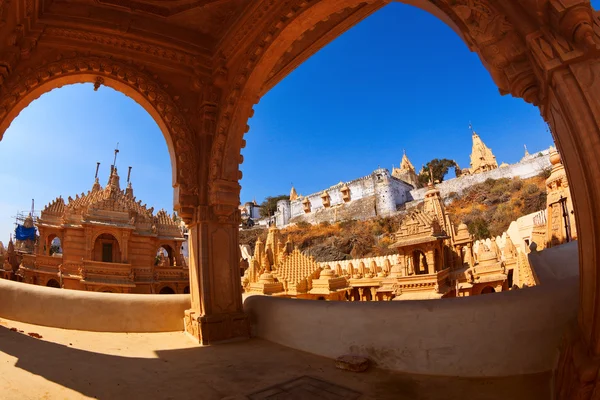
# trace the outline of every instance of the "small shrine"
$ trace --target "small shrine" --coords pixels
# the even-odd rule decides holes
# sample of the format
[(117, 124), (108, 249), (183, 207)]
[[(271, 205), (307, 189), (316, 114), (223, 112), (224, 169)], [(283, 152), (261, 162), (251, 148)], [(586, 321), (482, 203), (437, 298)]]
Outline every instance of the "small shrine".
[(136, 198), (130, 181), (131, 167), (128, 174), (126, 190), (120, 188), (120, 178), (116, 167), (112, 165), (107, 185), (103, 188), (98, 181), (98, 162), (94, 184), (89, 192), (64, 199), (60, 196), (46, 206), (35, 223), (39, 236), (34, 252), (22, 255), (16, 273), (18, 279), (31, 284), (79, 290), (126, 293), (157, 293), (168, 294), (189, 292), (189, 271), (181, 251), (185, 238), (179, 223), (162, 209), (156, 213)]

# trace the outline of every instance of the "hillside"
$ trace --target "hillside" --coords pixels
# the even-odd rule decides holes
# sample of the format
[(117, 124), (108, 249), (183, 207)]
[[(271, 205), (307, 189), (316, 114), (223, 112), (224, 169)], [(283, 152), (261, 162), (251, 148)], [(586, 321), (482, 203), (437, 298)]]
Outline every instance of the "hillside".
[[(494, 180), (490, 179), (480, 184), (475, 185), (461, 195), (451, 194), (447, 202), (446, 209), (455, 225), (465, 222), (476, 239), (499, 235), (506, 230), (511, 222), (521, 216), (543, 209), (546, 203), (545, 181), (547, 173), (524, 180), (518, 178)], [(390, 235), (397, 231), (405, 214), (400, 214), (394, 217), (380, 218), (363, 221), (350, 220), (331, 224), (327, 223), (315, 225), (303, 223), (280, 230), (285, 240), (288, 238), (306, 254), (314, 256), (317, 261), (329, 261), (378, 256), (392, 254), (395, 250), (388, 248), (393, 242)], [(266, 242), (267, 230), (263, 227), (240, 231), (240, 244), (248, 244), (253, 249), (258, 236)]]
[(456, 224), (463, 222), (467, 224), (470, 232), (478, 239), (501, 235), (509, 226), (511, 222), (522, 216), (544, 209), (546, 205), (546, 198), (545, 181), (548, 176), (546, 172), (528, 179), (515, 178), (511, 179), (506, 178), (495, 180), (489, 179), (482, 183), (473, 186), (460, 196), (450, 194), (451, 202), (446, 206), (446, 210), (451, 216), (452, 221)]

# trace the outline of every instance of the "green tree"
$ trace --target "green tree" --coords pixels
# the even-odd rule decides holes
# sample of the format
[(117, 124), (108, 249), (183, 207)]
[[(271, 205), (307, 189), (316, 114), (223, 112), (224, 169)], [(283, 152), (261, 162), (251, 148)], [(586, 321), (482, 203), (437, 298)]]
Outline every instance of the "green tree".
[(418, 180), (422, 185), (426, 185), (430, 180), (430, 167), (433, 174), (433, 179), (431, 179), (433, 182), (437, 181), (442, 182), (445, 176), (448, 172), (451, 167), (458, 167), (455, 161), (447, 159), (437, 159), (437, 158), (428, 162), (418, 176)]
[(272, 196), (266, 197), (264, 201), (260, 205), (260, 213), (261, 217), (268, 217), (273, 215), (277, 210), (277, 202), (281, 200), (289, 200), (289, 195), (280, 195), (276, 196)]

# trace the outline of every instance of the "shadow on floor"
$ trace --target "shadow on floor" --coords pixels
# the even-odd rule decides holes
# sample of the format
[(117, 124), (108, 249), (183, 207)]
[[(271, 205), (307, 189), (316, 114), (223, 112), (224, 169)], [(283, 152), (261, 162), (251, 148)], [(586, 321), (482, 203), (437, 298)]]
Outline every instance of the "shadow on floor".
[[(336, 370), (333, 361), (257, 339), (214, 346), (156, 351), (157, 358), (140, 358), (110, 355), (83, 350), (27, 336), (0, 325), (0, 351), (18, 359), (15, 367), (92, 398), (109, 399), (134, 398), (157, 399), (246, 399), (248, 395), (302, 376), (310, 376), (345, 387), (362, 394), (359, 399), (497, 399), (549, 399), (549, 373), (509, 378), (477, 379), (419, 376), (393, 373), (375, 369), (359, 374)], [(29, 393), (24, 378), (21, 390), (24, 395)], [(11, 381), (10, 369), (3, 377)]]

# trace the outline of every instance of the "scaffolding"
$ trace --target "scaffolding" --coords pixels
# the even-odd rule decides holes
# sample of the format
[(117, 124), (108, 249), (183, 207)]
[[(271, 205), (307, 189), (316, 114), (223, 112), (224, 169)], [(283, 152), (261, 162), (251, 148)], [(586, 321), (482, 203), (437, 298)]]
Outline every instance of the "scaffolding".
[(16, 216), (14, 216), (15, 220), (15, 239), (18, 240), (19, 232), (23, 233), (25, 222), (28, 217), (31, 216), (33, 222), (34, 234), (33, 234), (36, 238), (31, 238), (32, 241), (37, 239), (37, 224), (39, 213), (40, 212), (35, 210), (35, 203), (32, 198), (32, 205), (30, 211), (17, 211)]
[(25, 219), (31, 214), (33, 220), (34, 226), (36, 226), (40, 211), (38, 210), (31, 210), (27, 211), (17, 211), (16, 216), (12, 217), (15, 218), (15, 229), (17, 225), (24, 225)]

